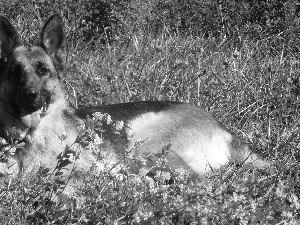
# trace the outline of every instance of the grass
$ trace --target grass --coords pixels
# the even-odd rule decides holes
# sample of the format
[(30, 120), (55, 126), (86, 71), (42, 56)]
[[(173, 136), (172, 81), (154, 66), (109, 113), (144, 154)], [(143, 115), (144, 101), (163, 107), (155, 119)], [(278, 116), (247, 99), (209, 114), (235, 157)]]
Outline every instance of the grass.
[[(246, 140), (254, 150), (266, 158), (274, 162), (274, 168), (270, 173), (246, 167), (240, 168), (230, 165), (203, 177), (194, 177), (181, 170), (176, 171), (176, 182), (167, 186), (163, 181), (169, 174), (161, 173), (155, 179), (162, 182), (156, 184), (147, 178), (142, 158), (124, 159), (121, 176), (114, 176), (108, 167), (99, 173), (84, 174), (84, 185), (70, 198), (59, 205), (53, 198), (63, 185), (51, 182), (42, 170), (37, 175), (15, 179), (1, 179), (0, 184), (0, 224), (166, 224), (299, 224), (299, 181), (298, 177), (299, 145), (299, 66), (298, 53), (291, 50), (294, 43), (285, 43), (281, 36), (271, 36), (264, 40), (249, 40), (246, 36), (215, 38), (175, 35), (170, 35), (163, 32), (155, 37), (133, 33), (126, 45), (116, 42), (109, 44), (90, 45), (86, 44), (72, 45), (72, 38), (68, 39), (69, 46), (67, 56), (64, 82), (70, 104), (74, 106), (105, 104), (145, 100), (175, 100), (200, 105), (208, 111), (234, 134)], [(128, 168), (136, 164), (141, 165), (138, 174), (130, 174)], [(22, 23), (30, 23), (25, 19), (14, 21), (18, 27), (27, 27)], [(91, 130), (89, 147), (97, 145)], [(40, 27), (34, 23), (33, 27)]]

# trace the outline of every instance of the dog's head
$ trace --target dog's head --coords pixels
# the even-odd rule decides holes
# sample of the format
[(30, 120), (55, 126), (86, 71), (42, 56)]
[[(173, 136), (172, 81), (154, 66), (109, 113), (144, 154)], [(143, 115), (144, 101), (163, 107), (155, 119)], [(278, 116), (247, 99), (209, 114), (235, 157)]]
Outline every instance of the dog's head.
[(35, 45), (23, 43), (18, 33), (6, 17), (0, 15), (0, 97), (1, 107), (6, 109), (9, 114), (19, 118), (25, 126), (29, 128), (36, 127), (39, 123), (40, 119), (40, 115), (45, 113), (50, 104), (58, 99), (63, 97), (62, 90), (60, 83), (60, 78), (62, 70), (62, 56), (64, 52), (64, 42), (65, 36), (63, 22), (62, 18), (58, 14), (54, 14), (45, 23), (40, 33), (40, 43)]

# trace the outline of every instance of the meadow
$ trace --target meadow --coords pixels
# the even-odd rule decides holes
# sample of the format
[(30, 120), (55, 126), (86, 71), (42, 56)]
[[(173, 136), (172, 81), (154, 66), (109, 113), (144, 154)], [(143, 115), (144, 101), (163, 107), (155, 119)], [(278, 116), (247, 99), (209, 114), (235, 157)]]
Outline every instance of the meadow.
[[(17, 178), (0, 178), (0, 224), (187, 224), (300, 224), (299, 166), (300, 154), (299, 146), (300, 118), (298, 106), (300, 102), (299, 57), (299, 41), (298, 20), (289, 21), (277, 32), (273, 26), (265, 27), (258, 23), (232, 24), (233, 20), (220, 25), (216, 23), (212, 30), (201, 30), (193, 31), (156, 18), (151, 13), (156, 3), (161, 1), (140, 1), (131, 1), (131, 8), (127, 5), (125, 14), (118, 13), (122, 5), (118, 5), (113, 9), (119, 22), (112, 25), (112, 29), (102, 29), (105, 24), (89, 23), (88, 18), (81, 15), (95, 15), (84, 7), (82, 14), (74, 9), (80, 7), (78, 1), (53, 1), (49, 3), (42, 1), (28, 1), (18, 5), (16, 1), (9, 1), (0, 6), (1, 11), (8, 16), (24, 40), (35, 40), (38, 36), (38, 31), (47, 17), (57, 10), (66, 20), (67, 42), (67, 50), (63, 83), (71, 106), (76, 107), (124, 102), (151, 100), (174, 100), (198, 105), (204, 108), (234, 134), (245, 140), (256, 153), (273, 162), (274, 166), (269, 171), (262, 171), (249, 167), (238, 167), (232, 164), (201, 177), (190, 175), (188, 171), (178, 170), (173, 185), (163, 183), (169, 174), (162, 172), (156, 176), (157, 183), (153, 183), (146, 175), (147, 171), (141, 158), (123, 160), (122, 177), (113, 176), (109, 167), (97, 174), (83, 174), (85, 184), (75, 192), (74, 196), (59, 203), (51, 198), (63, 188), (64, 184), (54, 183), (48, 179), (47, 171), (41, 170), (38, 174)], [(92, 137), (88, 143), (84, 143), (86, 148), (100, 147)], [(139, 173), (130, 175), (128, 167), (139, 164)], [(212, 27), (208, 16), (205, 25)], [(107, 1), (101, 1), (101, 7), (107, 6)], [(94, 6), (98, 6), (95, 0), (90, 2)], [(222, 15), (228, 21), (230, 15)], [(102, 153), (107, 148), (100, 146)], [(91, 131), (97, 126), (92, 124)], [(229, 3), (235, 1), (223, 1)]]

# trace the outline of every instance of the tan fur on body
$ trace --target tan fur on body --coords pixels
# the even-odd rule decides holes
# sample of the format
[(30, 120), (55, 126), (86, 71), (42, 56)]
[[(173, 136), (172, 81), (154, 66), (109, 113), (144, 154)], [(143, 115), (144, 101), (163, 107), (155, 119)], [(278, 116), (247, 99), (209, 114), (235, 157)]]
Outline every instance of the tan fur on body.
[(189, 104), (178, 104), (158, 113), (148, 112), (130, 121), (129, 126), (128, 135), (131, 140), (138, 139), (144, 140), (144, 144), (134, 152), (137, 154), (155, 153), (156, 149), (161, 149), (171, 143), (169, 156), (167, 156), (168, 160), (174, 169), (180, 165), (185, 168), (191, 168), (194, 172), (202, 173), (216, 169), (230, 161), (235, 161), (241, 163), (248, 158), (247, 162), (251, 162), (260, 167), (266, 166), (266, 160), (263, 161), (259, 156), (250, 151), (249, 147), (244, 143), (240, 142), (231, 134), (226, 130), (209, 114), (199, 107)]
[[(195, 172), (200, 175), (218, 168), (231, 161), (234, 161), (241, 164), (246, 164), (250, 163), (259, 168), (267, 168), (270, 164), (268, 161), (263, 159), (249, 149), (248, 145), (236, 138), (219, 124), (212, 116), (200, 107), (190, 104), (186, 104), (177, 102), (163, 101), (157, 102), (147, 101), (145, 102), (134, 102), (83, 108), (76, 110), (76, 115), (83, 118), (96, 112), (107, 113), (111, 116), (112, 120), (118, 121), (121, 120), (125, 122), (126, 128), (126, 141), (123, 141), (124, 145), (119, 148), (118, 143), (115, 144), (117, 152), (124, 151), (124, 147), (128, 150), (133, 150), (132, 154), (149, 157), (154, 154), (162, 153), (165, 148), (167, 153), (162, 156), (166, 158), (171, 169), (184, 168)], [(148, 160), (148, 168), (155, 166), (155, 161)], [(103, 133), (104, 137), (109, 140), (112, 135)], [(137, 141), (143, 143), (137, 148), (134, 147)], [(115, 140), (110, 140), (113, 144)]]

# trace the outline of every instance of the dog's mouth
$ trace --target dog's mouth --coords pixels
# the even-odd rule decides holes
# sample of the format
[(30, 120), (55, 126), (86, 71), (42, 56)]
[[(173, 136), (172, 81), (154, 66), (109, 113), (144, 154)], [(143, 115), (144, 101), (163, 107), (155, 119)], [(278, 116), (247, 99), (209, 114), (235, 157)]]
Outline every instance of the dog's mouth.
[(31, 128), (36, 128), (39, 124), (41, 120), (46, 114), (49, 107), (50, 100), (46, 100), (42, 105), (41, 107), (35, 107), (37, 108), (31, 107), (24, 107), (20, 109), (20, 118), (22, 122), (26, 127)]

